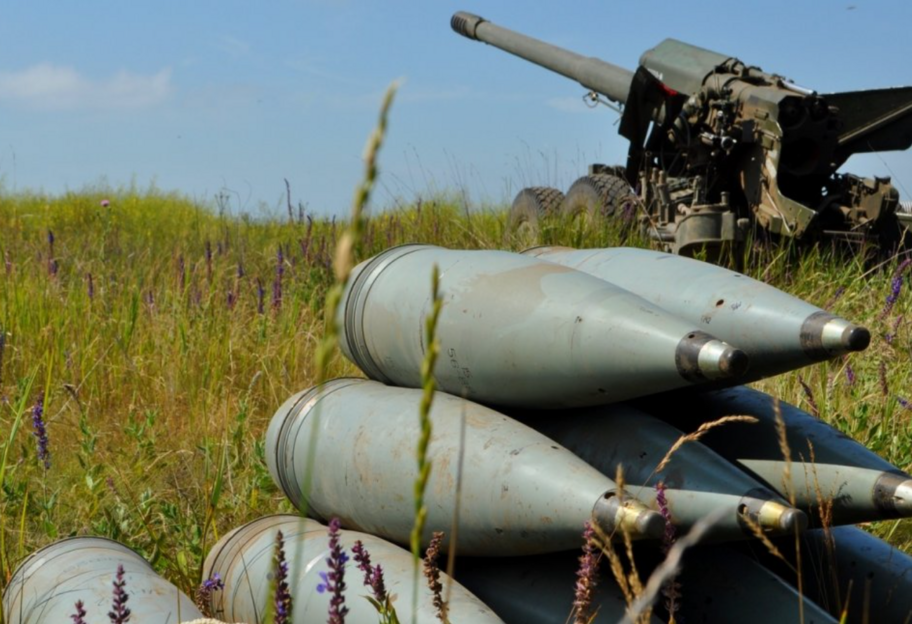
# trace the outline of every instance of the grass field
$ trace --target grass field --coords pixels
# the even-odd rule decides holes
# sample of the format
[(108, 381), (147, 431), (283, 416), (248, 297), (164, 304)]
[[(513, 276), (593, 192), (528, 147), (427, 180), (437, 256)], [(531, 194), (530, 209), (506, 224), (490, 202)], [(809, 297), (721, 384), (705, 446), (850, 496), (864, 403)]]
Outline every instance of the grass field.
[[(293, 510), (273, 485), (265, 468), (263, 434), (269, 418), (287, 397), (315, 382), (314, 351), (323, 334), (323, 298), (333, 279), (331, 260), (344, 223), (325, 219), (233, 216), (162, 191), (105, 190), (54, 196), (0, 194), (0, 482), (0, 590), (19, 561), (35, 549), (65, 535), (96, 534), (120, 540), (148, 558), (161, 573), (192, 595), (200, 580), (201, 563), (210, 546), (229, 529), (265, 514)], [(861, 260), (817, 249), (799, 260), (787, 250), (757, 245), (748, 260), (745, 272), (869, 328), (874, 338), (868, 351), (762, 382), (756, 386), (819, 415), (901, 468), (912, 468), (912, 359), (908, 318), (912, 313), (907, 270), (897, 275), (897, 258), (876, 269)], [(438, 197), (372, 216), (354, 253), (359, 261), (395, 244), (418, 241), (456, 248), (517, 248), (505, 235), (505, 210), (469, 209), (457, 199)], [(589, 247), (623, 243), (619, 231), (565, 226), (543, 231), (541, 242)], [(891, 520), (867, 528), (907, 551), (912, 550), (912, 522)], [(42, 400), (49, 466), (45, 467), (33, 426), (33, 406)], [(358, 371), (336, 353), (329, 363), (328, 376), (357, 375)]]

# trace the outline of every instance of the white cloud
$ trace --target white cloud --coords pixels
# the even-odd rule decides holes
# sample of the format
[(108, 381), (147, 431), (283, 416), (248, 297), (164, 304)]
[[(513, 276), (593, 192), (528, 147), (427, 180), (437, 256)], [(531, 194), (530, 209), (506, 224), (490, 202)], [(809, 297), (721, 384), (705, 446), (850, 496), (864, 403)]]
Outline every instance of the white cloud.
[(238, 58), (247, 55), (250, 51), (250, 45), (245, 41), (226, 35), (219, 38), (215, 44), (217, 48), (233, 57)]
[(0, 72), (0, 100), (51, 110), (76, 109), (117, 109), (150, 107), (166, 99), (172, 91), (170, 67), (151, 75), (143, 75), (121, 71), (106, 79), (98, 80), (89, 79), (70, 67), (41, 63), (16, 72)]
[(581, 97), (566, 96), (566, 97), (552, 98), (546, 101), (546, 105), (560, 111), (570, 113), (582, 113), (591, 111), (591, 107), (586, 104)]

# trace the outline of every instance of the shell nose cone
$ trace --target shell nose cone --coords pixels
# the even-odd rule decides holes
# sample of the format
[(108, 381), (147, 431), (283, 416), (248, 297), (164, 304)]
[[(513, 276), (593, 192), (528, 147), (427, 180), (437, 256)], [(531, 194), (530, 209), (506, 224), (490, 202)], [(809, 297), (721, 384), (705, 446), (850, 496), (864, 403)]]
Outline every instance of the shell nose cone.
[(807, 356), (813, 361), (821, 361), (852, 352), (862, 351), (869, 346), (871, 338), (870, 332), (867, 328), (854, 324), (844, 319), (825, 312), (821, 311), (812, 314), (803, 322), (800, 333), (801, 346)]
[(842, 335), (842, 342), (846, 351), (853, 352), (862, 351), (869, 346), (871, 338), (870, 332), (867, 328), (854, 325), (845, 329)]
[(897, 487), (893, 495), (893, 500), (897, 510), (907, 516), (912, 514), (912, 480), (905, 480)]
[(726, 377), (739, 377), (746, 373), (749, 366), (749, 357), (745, 352), (736, 348), (728, 347), (719, 358), (719, 371)]
[(660, 513), (653, 510), (645, 510), (639, 514), (635, 523), (635, 527), (638, 534), (649, 539), (661, 539), (664, 534), (666, 526), (666, 522), (664, 518)]
[(796, 532), (803, 532), (808, 527), (808, 517), (802, 510), (791, 508), (782, 513), (779, 524), (782, 530), (789, 533)]
[(689, 382), (704, 382), (710, 380), (723, 379), (740, 376), (747, 370), (749, 363), (749, 356), (744, 352), (704, 332), (696, 331), (690, 333), (680, 340), (675, 350), (675, 363), (679, 374)]

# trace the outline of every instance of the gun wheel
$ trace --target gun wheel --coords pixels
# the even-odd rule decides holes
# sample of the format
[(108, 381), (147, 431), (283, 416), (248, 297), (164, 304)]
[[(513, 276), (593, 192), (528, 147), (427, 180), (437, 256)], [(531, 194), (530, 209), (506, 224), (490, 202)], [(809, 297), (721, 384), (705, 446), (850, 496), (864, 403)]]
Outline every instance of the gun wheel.
[(611, 174), (596, 174), (581, 177), (572, 184), (561, 207), (561, 214), (566, 218), (588, 217), (590, 220), (599, 217), (624, 216), (633, 219), (638, 198), (625, 179)]
[(540, 222), (544, 218), (557, 213), (564, 200), (564, 195), (560, 190), (549, 187), (530, 187), (521, 190), (513, 201), (508, 218), (507, 229), (508, 236), (512, 236), (525, 246), (536, 244), (540, 230)]

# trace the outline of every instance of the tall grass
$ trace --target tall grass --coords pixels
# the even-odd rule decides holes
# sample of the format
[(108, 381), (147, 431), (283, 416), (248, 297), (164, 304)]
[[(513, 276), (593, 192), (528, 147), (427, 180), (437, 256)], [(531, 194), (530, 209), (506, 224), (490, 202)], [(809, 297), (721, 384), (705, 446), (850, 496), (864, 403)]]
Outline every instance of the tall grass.
[[(108, 189), (53, 197), (31, 194), (0, 194), (0, 443), (0, 590), (24, 555), (61, 536), (89, 533), (115, 538), (137, 549), (177, 585), (192, 595), (207, 548), (225, 531), (264, 514), (293, 510), (273, 485), (265, 467), (263, 435), (269, 417), (289, 395), (315, 382), (314, 353), (324, 333), (322, 314), (325, 296), (333, 281), (333, 254), (346, 223), (310, 215), (292, 220), (232, 216), (173, 194)], [(873, 271), (863, 260), (822, 247), (797, 260), (793, 252), (756, 244), (747, 259), (745, 272), (870, 328), (874, 337), (869, 351), (762, 382), (758, 387), (818, 414), (903, 469), (912, 466), (912, 359), (909, 324), (912, 308), (908, 278), (900, 276), (900, 293), (895, 298), (897, 260)], [(458, 248), (517, 248), (523, 244), (505, 235), (505, 209), (465, 211), (461, 198), (434, 197), (375, 215), (366, 222), (352, 251), (357, 262), (396, 244), (416, 241)], [(549, 222), (536, 242), (592, 247), (617, 245), (625, 239), (623, 229)], [(48, 471), (39, 460), (27, 410), (42, 396), (52, 464)], [(889, 521), (868, 527), (902, 548), (912, 549), (912, 529), (907, 522)], [(326, 363), (326, 376), (358, 375), (353, 366), (334, 354)]]

